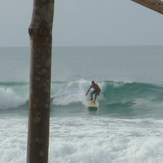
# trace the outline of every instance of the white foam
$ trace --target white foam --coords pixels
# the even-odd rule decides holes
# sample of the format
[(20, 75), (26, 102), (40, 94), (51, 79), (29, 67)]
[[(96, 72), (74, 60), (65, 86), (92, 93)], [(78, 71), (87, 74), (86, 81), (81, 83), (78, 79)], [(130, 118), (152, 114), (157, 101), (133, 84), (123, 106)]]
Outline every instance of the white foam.
[(2, 109), (15, 108), (23, 104), (27, 101), (27, 97), (22, 97), (24, 96), (19, 95), (13, 90), (9, 88), (2, 88), (4, 87), (0, 88), (0, 109)]
[(80, 81), (70, 82), (68, 84), (64, 85), (61, 86), (59, 90), (58, 88), (54, 93), (55, 93), (54, 98), (54, 104), (59, 105), (65, 105), (73, 103), (81, 102), (86, 98), (85, 94), (86, 92), (87, 86), (89, 86), (88, 82), (83, 80), (78, 80)]
[[(100, 119), (87, 119), (77, 118), (73, 120), (70, 118), (65, 118), (61, 120), (58, 117), (57, 119), (52, 126), (52, 131), (55, 130), (52, 134), (50, 144), (50, 163), (56, 162), (57, 163), (73, 163), (77, 162), (84, 163), (120, 163), (138, 163), (143, 162), (156, 163), (154, 162), (161, 163), (163, 160), (163, 156), (162, 158), (163, 150), (162, 146), (163, 142), (162, 138), (163, 132), (159, 126), (158, 129), (159, 135), (155, 133), (155, 127), (151, 126), (147, 126), (149, 122), (157, 126), (157, 122), (150, 120), (135, 120), (112, 119), (110, 120), (106, 118)], [(63, 127), (59, 128), (60, 124)], [(56, 127), (54, 126), (56, 122)], [(163, 124), (163, 121), (160, 123)], [(152, 130), (149, 132), (147, 131)]]
[[(144, 162), (145, 163), (163, 163), (163, 142), (162, 138), (163, 134), (163, 128), (162, 130), (163, 120), (141, 119), (121, 119), (94, 117), (91, 116), (86, 118), (74, 117), (65, 117), (59, 118), (55, 117), (51, 118), (50, 134), (49, 155), (49, 163), (94, 163), (136, 163)], [(16, 118), (10, 118), (5, 117), (0, 119), (1, 126), (0, 143), (0, 163), (26, 163), (26, 157), (27, 125), (27, 118), (22, 117)]]
[(26, 157), (26, 148), (27, 142), (26, 144), (27, 134), (27, 119), (25, 118), (20, 117), (18, 118), (9, 117), (9, 118), (2, 116), (4, 117), (0, 119), (1, 128), (0, 133), (1, 131), (0, 138), (0, 156), (1, 154), (0, 161), (2, 163), (25, 163)]

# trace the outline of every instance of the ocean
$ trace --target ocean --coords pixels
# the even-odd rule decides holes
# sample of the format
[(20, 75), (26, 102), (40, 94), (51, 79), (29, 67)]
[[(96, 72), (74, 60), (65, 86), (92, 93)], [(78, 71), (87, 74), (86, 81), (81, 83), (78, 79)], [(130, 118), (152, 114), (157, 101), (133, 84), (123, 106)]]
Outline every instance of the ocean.
[[(112, 46), (110, 47), (59, 47), (53, 48), (52, 63), (51, 100), (50, 121), (49, 163), (146, 163), (163, 163), (163, 77), (162, 73), (163, 65), (163, 46)], [(0, 149), (0, 163), (26, 163), (27, 144), (28, 112), (29, 94), (30, 48), (19, 47), (12, 47), (10, 48), (0, 48)], [(101, 88), (101, 94), (97, 99), (99, 106), (98, 111), (89, 111), (83, 103), (91, 96), (85, 94), (93, 79)]]

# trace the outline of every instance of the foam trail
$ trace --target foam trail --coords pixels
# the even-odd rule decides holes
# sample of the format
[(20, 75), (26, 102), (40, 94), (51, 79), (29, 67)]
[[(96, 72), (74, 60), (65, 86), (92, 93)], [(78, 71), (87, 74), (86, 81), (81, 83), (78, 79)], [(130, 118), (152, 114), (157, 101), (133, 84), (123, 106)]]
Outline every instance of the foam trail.
[(56, 90), (54, 97), (54, 104), (57, 105), (67, 105), (71, 103), (74, 103), (81, 102), (86, 99), (86, 98), (85, 94), (88, 82), (83, 80), (80, 80), (80, 81), (65, 83), (67, 84), (63, 83), (58, 87), (60, 88)]

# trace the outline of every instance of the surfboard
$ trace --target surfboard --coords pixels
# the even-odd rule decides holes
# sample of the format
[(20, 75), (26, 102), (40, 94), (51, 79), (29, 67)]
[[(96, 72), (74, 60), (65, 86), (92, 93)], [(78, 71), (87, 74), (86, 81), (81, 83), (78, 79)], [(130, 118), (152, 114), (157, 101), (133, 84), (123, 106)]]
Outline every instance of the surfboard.
[(86, 104), (86, 106), (89, 110), (90, 111), (97, 111), (98, 107), (98, 102), (88, 101), (87, 100), (85, 106)]

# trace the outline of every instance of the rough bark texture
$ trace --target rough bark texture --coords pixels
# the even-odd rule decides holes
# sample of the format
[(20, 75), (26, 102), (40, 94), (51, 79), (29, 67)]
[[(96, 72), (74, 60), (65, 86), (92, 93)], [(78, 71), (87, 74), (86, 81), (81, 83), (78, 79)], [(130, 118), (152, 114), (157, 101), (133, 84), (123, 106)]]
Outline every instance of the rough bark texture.
[(33, 12), (31, 24), (29, 28), (29, 32), (31, 44), (31, 62), (30, 85), (30, 89), (29, 112), (28, 136), (27, 153), (27, 163), (48, 163), (48, 159), (49, 137), (49, 123), (50, 101), (50, 96), (51, 74), (51, 62), (52, 40), (52, 28), (53, 20), (54, 4), (54, 0), (34, 0)]
[(131, 0), (138, 3), (153, 10), (158, 12), (162, 14), (163, 14), (163, 2), (160, 0)]

